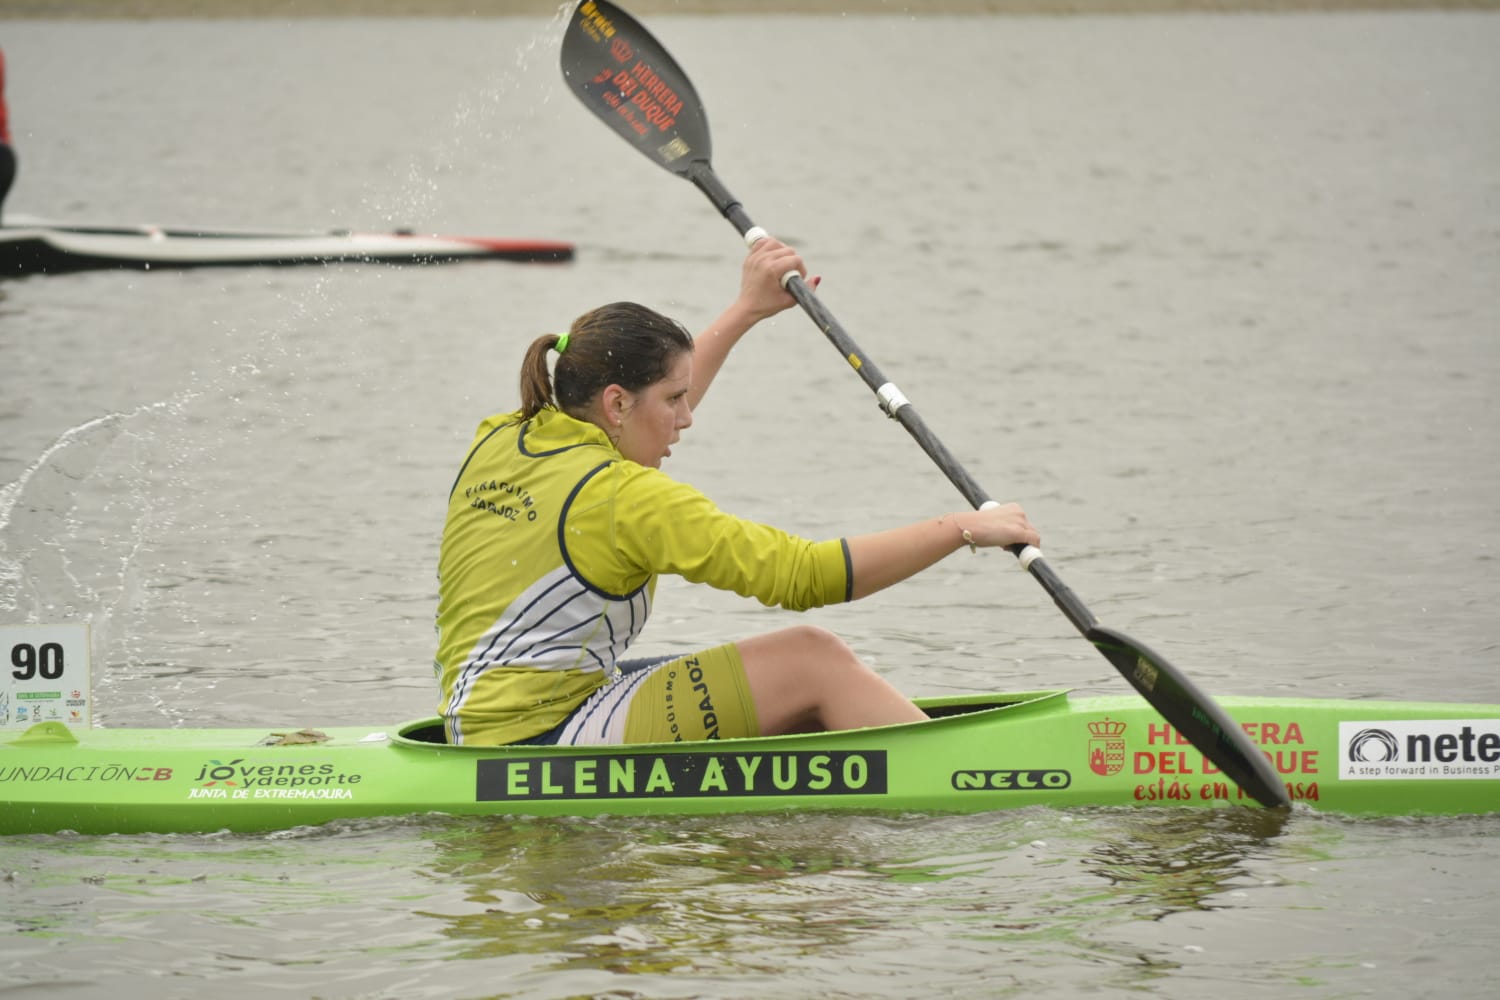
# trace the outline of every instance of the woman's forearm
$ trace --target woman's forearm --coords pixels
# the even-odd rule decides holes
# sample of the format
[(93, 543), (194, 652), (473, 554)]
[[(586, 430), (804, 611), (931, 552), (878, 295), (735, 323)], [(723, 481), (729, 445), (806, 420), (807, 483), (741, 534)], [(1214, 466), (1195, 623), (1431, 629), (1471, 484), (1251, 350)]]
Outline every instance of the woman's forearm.
[(897, 528), (847, 539), (853, 576), (852, 598), (860, 599), (908, 578), (933, 565), (965, 544), (960, 515), (946, 514), (941, 517), (924, 520)]
[(851, 592), (853, 599), (862, 598), (903, 580), (931, 566), (961, 546), (998, 547), (1020, 544), (1037, 546), (1041, 539), (1019, 504), (1008, 503), (947, 514), (886, 531), (847, 538), (853, 577)]
[(693, 379), (688, 394), (689, 409), (695, 409), (705, 394), (733, 348), (758, 320), (741, 301), (737, 300), (712, 323), (694, 338)]
[[(717, 320), (695, 338), (693, 380), (687, 398), (690, 410), (697, 407), (734, 346), (755, 324), (794, 305), (796, 300), (782, 286), (781, 279), (791, 271), (805, 276), (805, 266), (796, 251), (768, 236), (759, 242), (749, 252), (742, 266), (741, 288), (738, 296)], [(815, 278), (808, 283), (815, 288), (819, 280)]]

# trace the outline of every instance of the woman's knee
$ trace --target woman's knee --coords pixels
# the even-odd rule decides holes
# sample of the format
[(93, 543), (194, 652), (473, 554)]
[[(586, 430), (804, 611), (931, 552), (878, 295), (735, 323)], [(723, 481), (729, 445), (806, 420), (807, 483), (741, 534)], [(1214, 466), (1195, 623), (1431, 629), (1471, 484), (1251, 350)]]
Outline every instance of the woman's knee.
[(811, 625), (799, 625), (739, 641), (737, 645), (753, 689), (759, 694), (776, 693), (780, 698), (821, 700), (847, 680), (849, 672), (863, 667), (853, 650), (836, 634), (824, 628)]
[(753, 659), (758, 669), (798, 690), (801, 697), (822, 703), (847, 691), (851, 685), (859, 686), (876, 674), (843, 638), (828, 629), (813, 625), (797, 625), (750, 640), (754, 650), (746, 659), (747, 667)]
[(850, 661), (857, 662), (857, 657), (852, 648), (837, 634), (823, 627), (814, 625), (797, 625), (773, 634), (782, 637), (785, 643), (804, 655), (819, 657), (819, 661)]
[(843, 639), (827, 629), (809, 625), (800, 625), (744, 641), (740, 646), (748, 683), (759, 714), (762, 733), (802, 732), (823, 729), (851, 728), (917, 720), (925, 716), (858, 657)]

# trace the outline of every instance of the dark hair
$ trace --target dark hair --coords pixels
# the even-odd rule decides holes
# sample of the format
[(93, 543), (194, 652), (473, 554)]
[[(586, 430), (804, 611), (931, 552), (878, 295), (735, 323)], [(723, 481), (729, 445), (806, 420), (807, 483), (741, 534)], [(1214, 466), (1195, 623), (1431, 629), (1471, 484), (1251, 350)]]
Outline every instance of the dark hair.
[(590, 310), (577, 318), (570, 328), (565, 350), (559, 355), (549, 378), (547, 353), (561, 340), (558, 334), (545, 334), (532, 342), (521, 365), (520, 388), (522, 417), (528, 420), (545, 407), (553, 407), (580, 418), (602, 390), (613, 383), (636, 393), (666, 377), (678, 356), (693, 349), (693, 340), (681, 323), (643, 306), (629, 302), (617, 302)]

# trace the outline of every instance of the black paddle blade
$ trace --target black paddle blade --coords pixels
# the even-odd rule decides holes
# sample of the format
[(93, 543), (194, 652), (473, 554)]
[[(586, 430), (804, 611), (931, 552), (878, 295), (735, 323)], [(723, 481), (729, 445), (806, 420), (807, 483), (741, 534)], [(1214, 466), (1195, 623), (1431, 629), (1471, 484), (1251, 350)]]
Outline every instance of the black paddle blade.
[(1257, 801), (1268, 807), (1285, 807), (1291, 805), (1285, 787), (1264, 753), (1250, 741), (1244, 730), (1164, 658), (1133, 638), (1106, 626), (1093, 625), (1084, 634), (1153, 707), (1190, 742)]
[(711, 160), (711, 145), (707, 120), (693, 85), (669, 53), (632, 17), (605, 0), (584, 0), (575, 8), (560, 49), (563, 77), (585, 106), (627, 141), (667, 170), (686, 176), (691, 162)]

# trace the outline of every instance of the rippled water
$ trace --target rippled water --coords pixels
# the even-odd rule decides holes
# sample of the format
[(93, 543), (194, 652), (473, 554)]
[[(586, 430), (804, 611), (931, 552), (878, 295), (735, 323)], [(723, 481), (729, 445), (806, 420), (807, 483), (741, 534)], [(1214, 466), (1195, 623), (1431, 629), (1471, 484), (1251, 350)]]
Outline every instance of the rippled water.
[[(713, 120), (717, 169), (761, 224), (802, 246), (825, 280), (820, 295), (984, 485), (1027, 504), (1055, 567), (1102, 618), (1159, 647), (1210, 692), (1500, 701), (1496, 658), (1500, 218), (1500, 17), (1475, 13), (1105, 18), (657, 17), (649, 23), (691, 74)], [(733, 294), (739, 247), (702, 197), (623, 146), (561, 89), (554, 24), (530, 19), (0, 22), (22, 170), (6, 211), (82, 221), (415, 229), (577, 240), (574, 265), (103, 273), (0, 283), (0, 620), (91, 623), (100, 724), (153, 726), (363, 722), (429, 714), (433, 566), (446, 486), (480, 416), (511, 405), (523, 346), (596, 302), (635, 297), (702, 324)], [(1367, 996), (1480, 995), (1500, 970), (1488, 933), (1500, 916), (1491, 819), (1359, 822), (1302, 814), (1271, 830), (1252, 815), (1027, 811), (993, 816), (474, 822), (428, 817), (266, 837), (10, 838), (0, 843), (0, 964), (7, 984), (46, 996), (104, 996), (148, 982), (165, 995), (450, 996)], [(670, 467), (734, 510), (814, 536), (874, 528), (962, 503), (801, 315), (785, 314), (741, 346)], [(1054, 686), (1117, 692), (1124, 684), (1004, 555), (963, 553), (906, 587), (818, 614), (912, 693)], [(646, 651), (719, 641), (786, 622), (755, 604), (664, 581)]]

